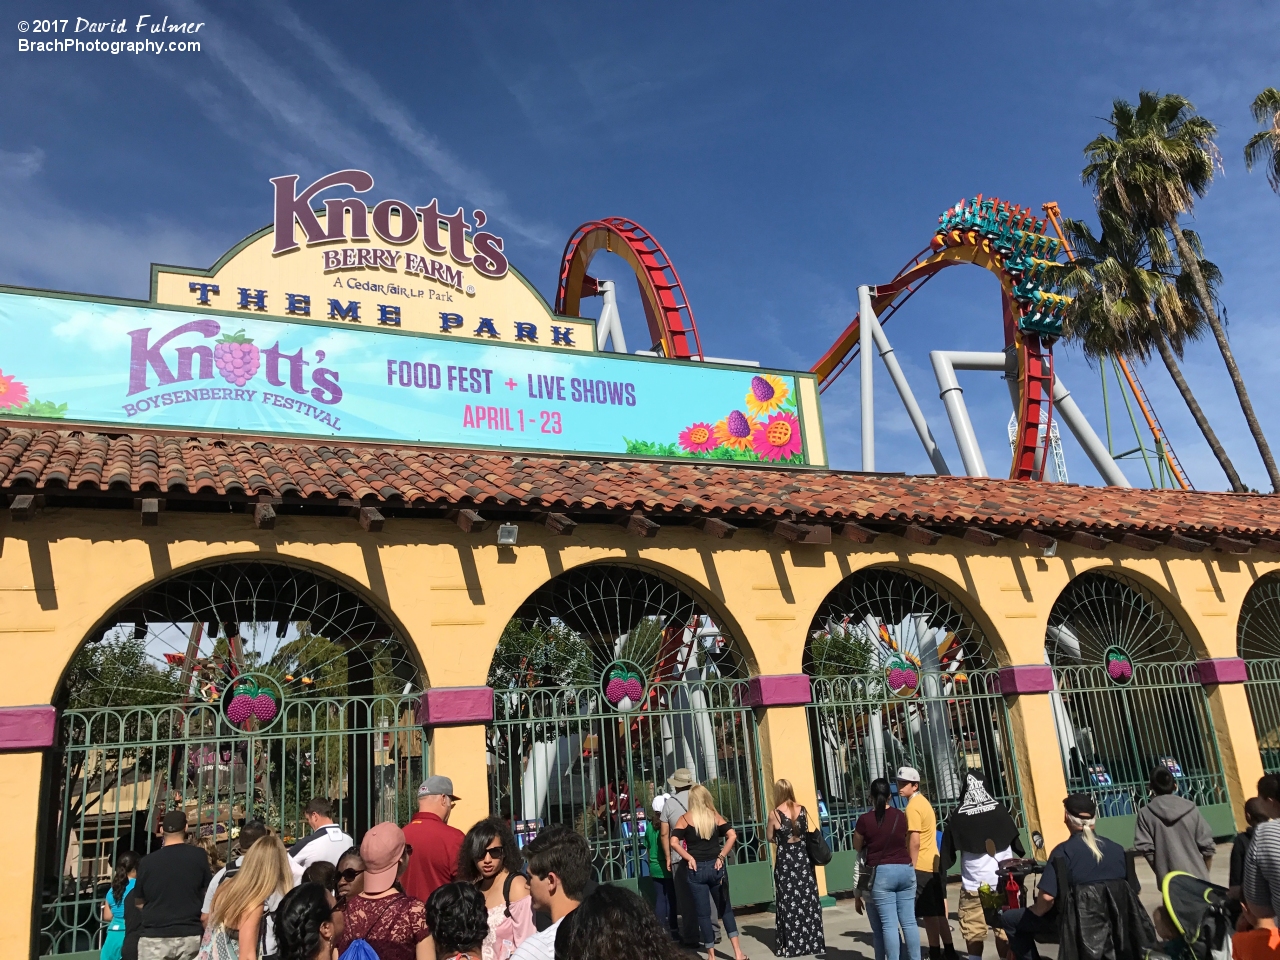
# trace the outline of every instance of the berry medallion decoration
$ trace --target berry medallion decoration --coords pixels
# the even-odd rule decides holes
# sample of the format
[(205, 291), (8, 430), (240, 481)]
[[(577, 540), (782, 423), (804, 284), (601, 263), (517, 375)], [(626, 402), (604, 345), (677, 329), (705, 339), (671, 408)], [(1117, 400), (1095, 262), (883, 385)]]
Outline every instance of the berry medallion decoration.
[(234, 334), (225, 334), (215, 342), (214, 353), (214, 362), (224, 379), (237, 386), (242, 387), (258, 372), (260, 364), (260, 350), (241, 330)]
[(896, 652), (885, 666), (885, 673), (888, 686), (891, 693), (896, 696), (906, 698), (914, 695), (919, 687), (920, 679), (920, 664), (912, 655)]
[(1133, 664), (1127, 653), (1119, 647), (1113, 646), (1106, 651), (1105, 658), (1107, 674), (1112, 681), (1118, 684), (1127, 684), (1133, 678)]
[(633, 663), (626, 661), (615, 661), (606, 668), (603, 677), (603, 690), (606, 701), (614, 708), (620, 711), (628, 712), (638, 709), (645, 697), (644, 673)]
[(282, 691), (275, 680), (265, 674), (242, 674), (233, 680), (221, 697), (225, 717), (232, 726), (243, 731), (262, 731), (273, 725), (281, 714)]

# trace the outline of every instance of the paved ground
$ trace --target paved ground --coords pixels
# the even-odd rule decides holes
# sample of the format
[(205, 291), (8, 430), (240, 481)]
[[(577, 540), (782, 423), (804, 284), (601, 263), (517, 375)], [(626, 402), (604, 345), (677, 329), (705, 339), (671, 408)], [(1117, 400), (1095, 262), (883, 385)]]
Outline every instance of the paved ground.
[[(857, 915), (851, 900), (842, 900), (823, 912), (829, 960), (874, 960), (870, 927), (865, 916)], [(774, 932), (774, 916), (771, 912), (737, 915), (744, 952), (753, 960), (762, 960), (773, 956)], [(1141, 899), (1149, 910), (1159, 904), (1160, 898), (1153, 874), (1141, 858), (1138, 863), (1138, 874), (1142, 887)], [(1230, 844), (1221, 844), (1214, 859), (1211, 879), (1226, 886), (1229, 862)], [(960, 938), (956, 912), (959, 884), (949, 884), (949, 891), (953, 936), (959, 945)], [(717, 958), (732, 958), (732, 951), (726, 941), (717, 948)], [(1045, 958), (1056, 958), (1056, 947), (1050, 945), (1039, 948)], [(985, 955), (990, 960), (994, 957), (994, 939), (989, 939)]]

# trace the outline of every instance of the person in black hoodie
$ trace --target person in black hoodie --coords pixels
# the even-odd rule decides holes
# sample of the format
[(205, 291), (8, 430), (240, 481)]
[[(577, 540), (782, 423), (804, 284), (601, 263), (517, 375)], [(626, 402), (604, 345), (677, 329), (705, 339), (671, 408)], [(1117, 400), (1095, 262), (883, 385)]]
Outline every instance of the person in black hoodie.
[[(971, 960), (980, 959), (987, 938), (988, 926), (979, 891), (984, 884), (992, 891), (999, 891), (997, 871), (1000, 862), (1025, 855), (1018, 827), (1009, 812), (992, 794), (985, 776), (978, 771), (967, 771), (958, 808), (947, 818), (940, 854), (941, 863), (944, 869), (954, 864), (958, 853), (961, 859), (961, 889), (958, 912), (961, 930)], [(997, 957), (1004, 958), (1009, 948), (1002, 929), (996, 931)]]
[(1154, 796), (1136, 816), (1134, 850), (1148, 860), (1159, 884), (1170, 871), (1182, 871), (1207, 881), (1215, 847), (1212, 829), (1193, 802), (1176, 794), (1177, 782), (1171, 771), (1162, 765), (1152, 772), (1149, 787)]

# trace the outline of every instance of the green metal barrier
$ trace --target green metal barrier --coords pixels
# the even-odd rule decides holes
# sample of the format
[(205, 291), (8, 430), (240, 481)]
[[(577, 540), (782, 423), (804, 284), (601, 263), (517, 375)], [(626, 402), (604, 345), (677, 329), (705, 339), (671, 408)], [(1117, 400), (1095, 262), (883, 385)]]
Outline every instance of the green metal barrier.
[(57, 815), (49, 818), (51, 857), (45, 862), (41, 917), (41, 953), (65, 956), (95, 956), (103, 935), (100, 907), (116, 856), (129, 848), (142, 854), (159, 845), (158, 824), (168, 809), (184, 809), (194, 837), (212, 839), (223, 861), (243, 821), (260, 818), (289, 842), (310, 832), (302, 813), (312, 796), (330, 797), (337, 805), (337, 821), (358, 839), (374, 822), (407, 822), (416, 806), (416, 789), (424, 774), (427, 747), (416, 719), (419, 692), (393, 696), (285, 699), (279, 719), (266, 731), (246, 732), (229, 724), (218, 702), (168, 706), (64, 711), (57, 750), (62, 775)]
[(829, 893), (852, 890), (853, 836), (856, 819), (871, 806), (867, 798), (870, 781), (882, 776), (891, 779), (899, 766), (912, 766), (920, 771), (922, 792), (932, 803), (941, 825), (958, 804), (965, 771), (980, 770), (989, 779), (993, 796), (1009, 809), (1020, 826), (1026, 823), (1018, 772), (1015, 764), (1006, 705), (999, 687), (998, 671), (971, 671), (959, 678), (949, 675), (923, 675), (914, 693), (905, 697), (894, 694), (882, 673), (840, 677), (819, 677), (812, 679), (813, 701), (807, 708), (816, 785), (826, 808), (823, 829), (835, 856), (826, 873)]
[(562, 823), (583, 834), (591, 844), (598, 879), (638, 889), (649, 865), (645, 831), (659, 829), (651, 808), (652, 799), (678, 767), (686, 767), (712, 794), (718, 809), (739, 835), (728, 867), (732, 899), (736, 904), (765, 903), (773, 899), (770, 853), (765, 837), (767, 812), (755, 714), (745, 703), (747, 681), (715, 679), (649, 683), (641, 708), (623, 713), (608, 705), (599, 685), (499, 690), (495, 693), (495, 718), (485, 731), (490, 755), (489, 805), (494, 816), (509, 817), (523, 844), (545, 824)]

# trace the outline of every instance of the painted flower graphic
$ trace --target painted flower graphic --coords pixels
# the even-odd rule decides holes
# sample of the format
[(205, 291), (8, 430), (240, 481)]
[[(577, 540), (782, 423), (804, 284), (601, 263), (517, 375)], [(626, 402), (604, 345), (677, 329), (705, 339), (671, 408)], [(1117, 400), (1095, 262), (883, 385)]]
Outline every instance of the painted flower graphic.
[(790, 393), (790, 389), (782, 378), (769, 374), (753, 376), (750, 389), (746, 395), (745, 401), (750, 414), (757, 419), (762, 419), (780, 408), (786, 401)]
[(714, 435), (719, 445), (732, 449), (741, 450), (747, 450), (751, 448), (751, 439), (753, 430), (758, 426), (755, 419), (744, 414), (740, 411), (734, 410), (729, 413), (727, 417), (717, 422), (714, 427)]
[(787, 460), (802, 450), (802, 441), (799, 423), (796, 417), (790, 413), (783, 412), (772, 415), (766, 423), (756, 425), (750, 439), (751, 447), (761, 459), (774, 461)]
[(678, 442), (681, 448), (690, 453), (700, 453), (710, 451), (720, 445), (714, 434), (712, 425), (702, 422), (697, 422), (682, 430), (678, 437)]
[(26, 385), (16, 380), (16, 376), (5, 376), (2, 370), (0, 370), (0, 408), (13, 408), (22, 406), (27, 403), (29, 398)]

